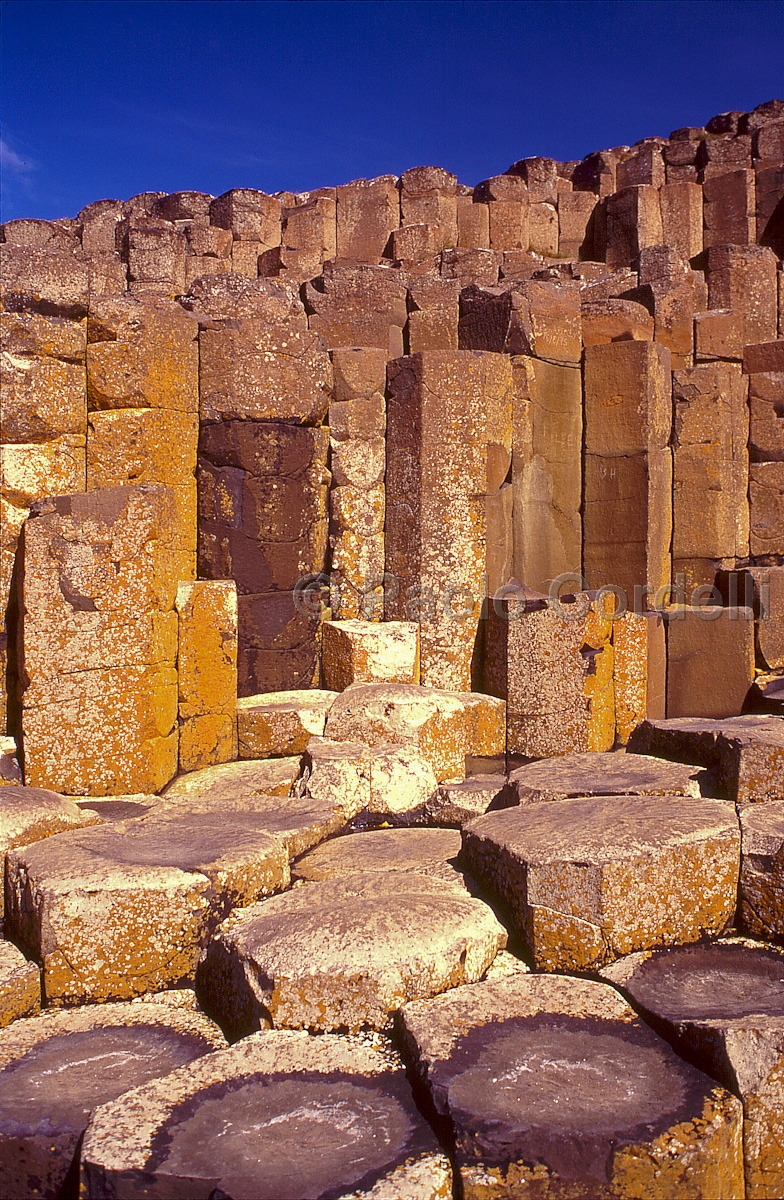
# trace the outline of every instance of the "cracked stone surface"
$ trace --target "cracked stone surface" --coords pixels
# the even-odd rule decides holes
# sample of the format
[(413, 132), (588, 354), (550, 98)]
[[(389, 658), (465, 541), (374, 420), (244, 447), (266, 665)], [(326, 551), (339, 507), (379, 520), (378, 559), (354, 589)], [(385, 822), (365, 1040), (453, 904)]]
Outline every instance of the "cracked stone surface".
[(179, 775), (164, 791), (163, 796), (187, 796), (200, 799), (220, 801), (246, 798), (261, 795), (287, 796), (299, 772), (300, 756), (287, 756), (281, 758), (231, 762)]
[(784, 952), (746, 939), (729, 938), (719, 942), (632, 955), (605, 969), (601, 974), (624, 989), (645, 1018), (668, 1039), (683, 1056), (698, 1065), (742, 1098), (745, 1190), (746, 1200), (772, 1200), (784, 1194)]
[(67, 1178), (74, 1189), (78, 1171), (77, 1146), (93, 1109), (126, 1091), (225, 1046), (220, 1030), (202, 1014), (187, 1011), (170, 1004), (133, 1004), (88, 1006), (61, 1013), (48, 1012), (0, 1031), (0, 1193), (8, 1200), (29, 1200), (30, 1196), (55, 1200)]
[(487, 1200), (495, 1196), (593, 1197), (735, 1197), (743, 1194), (741, 1108), (737, 1099), (675, 1054), (666, 1043), (642, 1023), (615, 989), (602, 983), (567, 977), (518, 974), (459, 988), (430, 1000), (411, 1003), (401, 1013), (404, 1053), (450, 1132), (465, 1200)]
[(82, 1147), (83, 1178), (94, 1200), (116, 1197), (118, 1187), (143, 1187), (146, 1196), (181, 1196), (196, 1200), (222, 1195), (268, 1200), (306, 1200), (317, 1195), (360, 1200), (447, 1200), (452, 1194), (450, 1164), (415, 1106), (399, 1057), (356, 1038), (283, 1031), (251, 1035), (230, 1048), (135, 1089), (95, 1111)]
[(197, 993), (203, 1006), (234, 1039), (265, 1026), (329, 1030), (389, 1027), (393, 1013), (411, 998), (431, 995), (482, 976), (506, 941), (506, 931), (486, 904), (450, 883), (413, 872), (370, 871), (345, 878), (306, 884), (282, 895), (237, 911), (222, 925), (208, 947), (197, 972)]
[(734, 915), (739, 867), (740, 833), (734, 807), (721, 801), (683, 797), (615, 796), (571, 799), (556, 803), (530, 804), (487, 814), (464, 826), (461, 865), (496, 894), (508, 908), (514, 930), (525, 939), (539, 970), (585, 970), (639, 949), (689, 942), (722, 932)]

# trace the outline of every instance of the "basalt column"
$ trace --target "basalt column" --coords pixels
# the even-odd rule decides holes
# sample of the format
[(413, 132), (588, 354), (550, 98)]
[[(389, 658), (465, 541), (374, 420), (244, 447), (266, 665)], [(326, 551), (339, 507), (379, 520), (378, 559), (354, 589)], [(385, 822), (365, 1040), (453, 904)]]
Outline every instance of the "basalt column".
[(583, 566), (588, 588), (596, 589), (610, 584), (624, 591), (629, 607), (641, 608), (645, 587), (653, 593), (669, 584), (672, 523), (672, 484), (670, 352), (658, 344), (640, 341), (623, 341), (586, 347), (584, 385), (585, 407), (585, 449)]
[(457, 690), (470, 690), (472, 661), (485, 588), (494, 591), (508, 580), (511, 564), (511, 487), (507, 480), (511, 458), (511, 366), (508, 357), (497, 353), (462, 351), (428, 351), (395, 360), (388, 367), (385, 617), (420, 621), (422, 684)]

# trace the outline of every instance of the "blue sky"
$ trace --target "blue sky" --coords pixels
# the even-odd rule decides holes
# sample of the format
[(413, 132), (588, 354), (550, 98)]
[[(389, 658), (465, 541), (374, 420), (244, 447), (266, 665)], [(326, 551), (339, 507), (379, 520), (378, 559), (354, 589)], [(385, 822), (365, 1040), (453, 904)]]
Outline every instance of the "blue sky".
[(99, 197), (125, 198), (139, 191), (197, 189), (217, 194), (233, 186), (302, 190), (432, 163), (448, 168), (470, 185), (504, 170), (516, 159), (537, 153), (565, 160), (688, 124), (699, 124), (726, 109), (745, 109), (784, 93), (784, 3), (780, 0), (725, 2), (706, 0), (558, 3), (446, 0), (371, 2), (131, 0), (7, 0), (2, 5), (2, 218), (69, 216)]

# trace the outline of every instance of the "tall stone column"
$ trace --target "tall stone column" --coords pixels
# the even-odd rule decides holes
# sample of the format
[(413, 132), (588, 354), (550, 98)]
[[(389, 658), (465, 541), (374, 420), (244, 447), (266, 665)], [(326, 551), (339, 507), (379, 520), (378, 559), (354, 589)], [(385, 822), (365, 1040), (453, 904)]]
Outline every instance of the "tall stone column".
[(511, 459), (512, 378), (510, 360), (502, 354), (466, 351), (429, 351), (395, 360), (388, 367), (386, 556), (385, 613), (387, 619), (411, 619), (420, 621), (422, 684), (457, 690), (470, 690), (472, 662), (485, 589), (495, 590), (507, 581), (511, 564), (511, 487), (507, 482)]

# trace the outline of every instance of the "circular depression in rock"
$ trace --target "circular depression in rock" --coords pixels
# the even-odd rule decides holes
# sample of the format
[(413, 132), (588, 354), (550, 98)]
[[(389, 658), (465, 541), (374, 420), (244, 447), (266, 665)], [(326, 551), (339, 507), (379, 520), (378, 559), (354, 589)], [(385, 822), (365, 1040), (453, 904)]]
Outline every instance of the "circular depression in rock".
[(445, 1090), (458, 1141), (468, 1155), (486, 1162), (542, 1161), (564, 1178), (604, 1175), (615, 1146), (648, 1141), (679, 1121), (699, 1116), (711, 1081), (677, 1057), (667, 1044), (644, 1025), (542, 1014), (531, 1018), (512, 1018), (476, 1028), (463, 1037), (447, 1060), (436, 1065), (431, 1074), (436, 1088)]
[(171, 1071), (212, 1050), (212, 1046), (196, 1034), (189, 1034), (157, 1026), (140, 1024), (131, 1026), (109, 1026), (76, 1032), (55, 1034), (0, 1070), (0, 1125), (12, 1124), (34, 1129), (44, 1124), (59, 1128), (83, 1129), (93, 1108), (130, 1089)]
[(310, 1196), (342, 1195), (347, 1188), (367, 1188), (415, 1153), (435, 1149), (435, 1141), (416, 1110), (405, 1080), (390, 1076), (365, 1079), (338, 1074), (320, 1075), (298, 1072), (290, 1075), (245, 1077), (223, 1084), (214, 1084), (176, 1109), (157, 1135), (147, 1169), (169, 1176), (220, 1178), (220, 1187), (230, 1195), (258, 1200), (301, 1200)]
[(784, 1017), (784, 956), (763, 948), (716, 943), (679, 947), (657, 953), (638, 967), (625, 985), (633, 1000), (647, 1011), (673, 1022), (691, 1020), (725, 1020), (755, 1015)]

